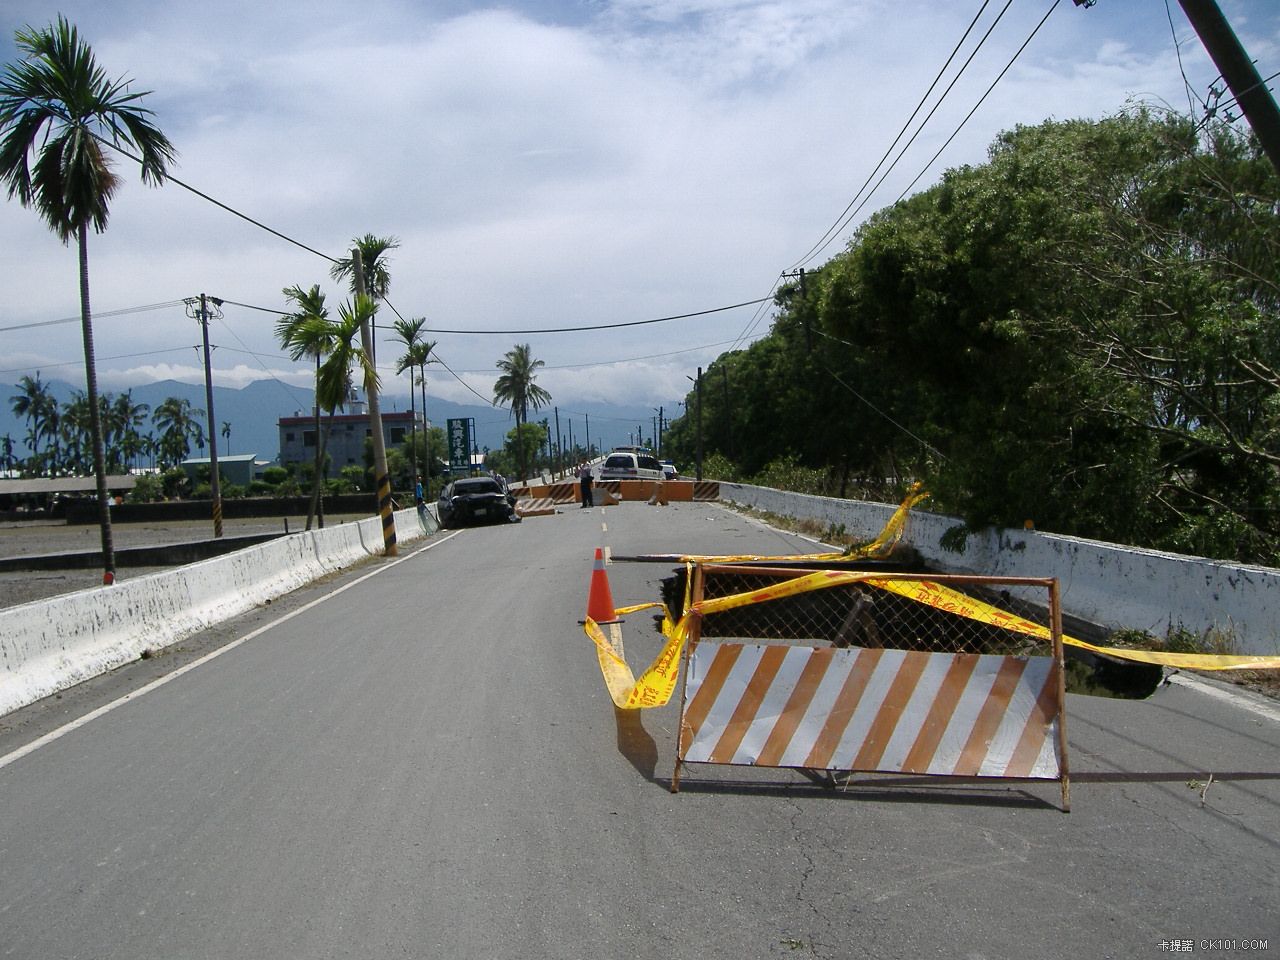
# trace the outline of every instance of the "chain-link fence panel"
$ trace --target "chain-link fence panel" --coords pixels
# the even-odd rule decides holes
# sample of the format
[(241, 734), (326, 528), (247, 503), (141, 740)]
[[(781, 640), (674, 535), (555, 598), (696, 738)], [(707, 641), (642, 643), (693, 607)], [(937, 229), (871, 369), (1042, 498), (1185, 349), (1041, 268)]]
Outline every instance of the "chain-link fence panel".
[[(699, 569), (703, 601), (742, 596), (742, 605), (701, 615), (700, 632), (701, 639), (793, 642), (798, 644), (1016, 656), (1050, 655), (1048, 592), (1042, 588), (1043, 606), (1017, 597), (993, 578), (911, 577), (868, 573), (863, 581), (841, 582), (793, 595), (771, 595), (786, 592), (785, 585), (813, 571), (709, 565)], [(971, 616), (973, 606), (1009, 615), (1044, 631), (1044, 638)], [(945, 593), (925, 603), (892, 589), (923, 582), (945, 584)], [(674, 600), (673, 612), (683, 609), (683, 575), (669, 581), (668, 600)], [(969, 615), (955, 612), (966, 605), (957, 601), (961, 596), (972, 601)]]

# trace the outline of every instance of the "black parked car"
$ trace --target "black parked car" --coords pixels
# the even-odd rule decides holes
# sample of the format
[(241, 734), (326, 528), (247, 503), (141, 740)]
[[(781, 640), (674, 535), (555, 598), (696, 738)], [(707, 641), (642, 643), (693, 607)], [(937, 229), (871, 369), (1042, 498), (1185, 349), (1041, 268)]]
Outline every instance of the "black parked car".
[(490, 522), (518, 522), (519, 518), (515, 510), (515, 497), (496, 479), (484, 476), (463, 478), (451, 482), (443, 489), (437, 503), (438, 518), (442, 527), (458, 526), (469, 523)]

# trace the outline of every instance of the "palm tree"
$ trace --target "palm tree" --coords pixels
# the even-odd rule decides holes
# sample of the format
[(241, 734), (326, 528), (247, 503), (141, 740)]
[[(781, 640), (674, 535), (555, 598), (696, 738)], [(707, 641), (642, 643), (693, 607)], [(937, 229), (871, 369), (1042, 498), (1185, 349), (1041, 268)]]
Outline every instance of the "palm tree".
[(90, 224), (99, 233), (106, 229), (111, 198), (122, 181), (113, 171), (102, 145), (129, 147), (138, 152), (143, 183), (162, 184), (177, 151), (150, 119), (152, 113), (139, 104), (145, 92), (130, 93), (128, 79), (109, 80), (75, 27), (60, 14), (56, 24), (40, 31), (29, 27), (15, 32), (15, 44), (25, 56), (6, 67), (0, 84), (0, 176), (8, 186), (9, 196), (35, 208), (65, 244), (75, 237), (78, 247), (82, 334), (102, 544), (105, 584), (114, 582), (115, 562), (107, 494), (105, 456), (99, 407), (88, 278), (87, 237)]
[(103, 432), (105, 455), (108, 472), (120, 472), (127, 469), (127, 461), (123, 451), (125, 438), (130, 426), (128, 420), (132, 404), (127, 394), (115, 396), (108, 392), (99, 396), (100, 413)]
[[(366, 294), (373, 300), (375, 315), (377, 302), (385, 299), (389, 291), (391, 276), (388, 267), (388, 251), (399, 248), (399, 241), (394, 237), (378, 237), (367, 233), (364, 237), (352, 239), (352, 247), (359, 250)], [(353, 297), (357, 294), (353, 257), (338, 260), (331, 269), (331, 277), (337, 281), (347, 280)], [(376, 321), (371, 314), (372, 359), (376, 364)]]
[(416, 440), (415, 369), (423, 371), (424, 393), (423, 411), (425, 428), (425, 368), (430, 352), (435, 347), (435, 342), (424, 342), (421, 335), (426, 323), (425, 316), (409, 320), (398, 319), (393, 326), (399, 339), (406, 347), (406, 353), (398, 359), (396, 373), (400, 374), (408, 370), (411, 374), (410, 396), (411, 400), (411, 469), (415, 482), (419, 475), (416, 456), (417, 450)]
[(549, 404), (552, 398), (548, 391), (536, 384), (535, 371), (544, 365), (544, 361), (532, 359), (530, 344), (517, 345), (496, 364), (502, 374), (496, 381), (494, 387), (494, 402), (501, 402), (509, 406), (515, 418), (522, 480), (527, 479), (527, 465), (519, 428), (526, 422), (529, 408), (537, 410)]
[(17, 386), (21, 392), (10, 397), (11, 408), (16, 416), (25, 417), (28, 422), (27, 444), (32, 453), (32, 464), (37, 465), (41, 462), (39, 446), (42, 437), (55, 438), (57, 433), (59, 417), (58, 403), (52, 392), (50, 385), (41, 380), (39, 372), (33, 378), (25, 374)]
[(232, 424), (228, 421), (223, 421), (221, 425), (221, 434), (223, 438), (227, 440), (227, 455), (230, 456), (230, 440), (232, 429)]
[[(388, 251), (399, 248), (399, 240), (394, 237), (381, 238), (368, 233), (364, 237), (352, 239), (352, 246), (360, 251), (362, 267), (367, 294), (374, 302), (385, 299), (389, 291), (391, 277), (388, 267)], [(331, 277), (336, 281), (346, 280), (355, 294), (355, 281), (352, 257), (338, 260), (331, 269)]]
[[(365, 327), (361, 332), (362, 347), (375, 374), (372, 378), (366, 376), (366, 396), (369, 408), (375, 467), (376, 508), (384, 520), (383, 529), (387, 556), (394, 556), (396, 552), (394, 520), (390, 516), (391, 492), (377, 386), (379, 381), (376, 375), (376, 314), (378, 300), (386, 298), (391, 278), (386, 266), (386, 252), (399, 246), (395, 238), (380, 238), (368, 234), (353, 241), (352, 257), (336, 263), (330, 273), (336, 279), (350, 277), (356, 311), (365, 316)], [(363, 297), (369, 301), (367, 305), (360, 304)]]
[(332, 338), (327, 357), (321, 366), (317, 384), (317, 396), (321, 404), (331, 413), (345, 404), (353, 385), (352, 369), (358, 369), (366, 392), (370, 393), (378, 389), (379, 379), (370, 357), (364, 347), (356, 345), (356, 338), (361, 335), (363, 325), (367, 323), (375, 308), (371, 298), (359, 294), (353, 304), (349, 302), (339, 307), (339, 320), (329, 325)]
[(131, 391), (125, 391), (112, 402), (112, 412), (119, 429), (118, 440), (118, 453), (122, 468), (127, 472), (134, 464), (137, 458), (145, 449), (141, 432), (151, 408), (147, 403), (136, 403), (132, 400)]
[(202, 448), (205, 440), (204, 432), (199, 420), (204, 414), (203, 410), (193, 408), (189, 400), (169, 396), (158, 405), (152, 415), (153, 424), (159, 429), (158, 447), (161, 463), (171, 467), (179, 465), (189, 455), (191, 443), (195, 443)]
[(298, 308), (294, 313), (283, 315), (276, 325), (276, 337), (295, 362), (309, 356), (315, 359), (316, 373), (315, 403), (314, 407), (316, 446), (312, 491), (305, 529), (309, 530), (314, 517), (319, 516), (319, 525), (323, 528), (323, 505), (320, 495), (324, 455), (327, 433), (322, 434), (320, 416), (321, 407), (319, 382), (322, 357), (330, 351), (334, 339), (325, 297), (317, 284), (305, 291), (297, 285), (283, 289), (284, 297)]
[(91, 418), (87, 394), (83, 391), (75, 390), (70, 401), (63, 406), (58, 425), (58, 430), (62, 443), (62, 452), (65, 457), (68, 468), (73, 474), (80, 474), (85, 471), (87, 464), (86, 448), (92, 445)]

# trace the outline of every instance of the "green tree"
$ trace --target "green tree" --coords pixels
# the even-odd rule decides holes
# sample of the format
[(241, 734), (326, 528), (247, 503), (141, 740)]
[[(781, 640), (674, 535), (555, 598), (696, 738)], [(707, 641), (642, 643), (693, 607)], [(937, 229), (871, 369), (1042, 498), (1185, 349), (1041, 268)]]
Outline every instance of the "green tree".
[(145, 440), (142, 431), (147, 421), (150, 410), (149, 404), (134, 402), (130, 390), (109, 400), (105, 421), (108, 425), (107, 459), (109, 464), (122, 472), (127, 472), (145, 451)]
[(11, 408), (16, 416), (26, 418), (28, 426), (26, 441), (32, 455), (28, 467), (27, 473), (39, 473), (44, 460), (41, 456), (41, 440), (56, 442), (60, 415), (58, 403), (49, 384), (42, 381), (38, 372), (34, 378), (24, 374), (17, 386), (20, 392), (10, 397)]
[(422, 331), (426, 324), (426, 317), (420, 317), (409, 320), (398, 320), (394, 325), (397, 337), (406, 348), (406, 352), (397, 361), (397, 374), (410, 371), (411, 425), (410, 458), (413, 478), (418, 476), (415, 388), (415, 380), (420, 377), (422, 389), (422, 410), (425, 425), (426, 417), (426, 389), (425, 366), (430, 360), (430, 354), (436, 345), (435, 341), (425, 341), (422, 336)]
[[(387, 265), (387, 252), (399, 245), (395, 238), (380, 238), (367, 234), (362, 238), (353, 240), (353, 256), (335, 264), (330, 273), (336, 279), (349, 277), (356, 310), (363, 312), (366, 318), (361, 333), (362, 344), (367, 356), (369, 371), (377, 371), (377, 337), (376, 316), (378, 304), (388, 293), (391, 278)], [(389, 479), (378, 389), (379, 380), (376, 374), (364, 377), (374, 444), (377, 480), (375, 484), (376, 510), (381, 514), (390, 495)], [(384, 537), (389, 556), (395, 553), (394, 526), (384, 527)], [(367, 310), (359, 301), (366, 296), (368, 300)], [(384, 477), (389, 484), (385, 489), (382, 485)]]
[(111, 199), (121, 180), (112, 170), (103, 145), (133, 149), (139, 154), (143, 182), (160, 185), (176, 155), (172, 144), (150, 120), (151, 112), (140, 105), (143, 92), (129, 92), (129, 80), (110, 81), (72, 23), (60, 15), (55, 25), (39, 30), (28, 27), (15, 32), (15, 42), (24, 58), (7, 66), (0, 81), (0, 176), (23, 206), (33, 206), (65, 244), (75, 238), (78, 247), (82, 334), (102, 544), (105, 583), (113, 583), (115, 566), (106, 477), (106, 461), (99, 407), (88, 276), (88, 230), (105, 231)]
[(322, 359), (332, 349), (334, 333), (324, 295), (317, 284), (306, 290), (296, 285), (282, 290), (286, 299), (297, 307), (296, 311), (281, 316), (276, 325), (276, 337), (295, 362), (309, 356), (315, 363), (315, 395), (314, 414), (316, 445), (311, 494), (305, 529), (310, 530), (314, 518), (318, 515), (320, 527), (324, 526), (323, 505), (320, 494), (324, 475), (325, 449), (334, 409), (329, 407), (329, 420), (323, 432), (321, 427), (320, 372)]
[(183, 398), (168, 397), (157, 406), (152, 415), (152, 422), (159, 431), (158, 444), (158, 458), (161, 466), (176, 467), (189, 456), (192, 443), (202, 447), (204, 443), (204, 432), (199, 418), (204, 417), (204, 410), (192, 407), (191, 402)]
[(317, 393), (320, 403), (331, 415), (334, 410), (344, 405), (352, 392), (354, 374), (358, 373), (367, 392), (376, 391), (380, 382), (371, 358), (362, 346), (356, 343), (363, 326), (368, 323), (375, 309), (372, 299), (363, 295), (357, 295), (353, 302), (344, 303), (339, 309), (339, 320), (330, 324), (331, 338), (328, 355), (321, 365)]
[[(495, 382), (493, 390), (495, 404), (501, 402), (510, 408), (518, 426), (528, 423), (528, 409), (538, 410), (549, 404), (552, 398), (550, 393), (536, 384), (536, 371), (546, 364), (541, 360), (533, 358), (529, 344), (515, 345), (496, 366), (502, 372)], [(528, 449), (520, 448), (517, 460), (522, 481), (528, 478), (528, 455), (538, 449), (536, 445)], [(521, 444), (524, 434), (517, 429), (514, 435)]]

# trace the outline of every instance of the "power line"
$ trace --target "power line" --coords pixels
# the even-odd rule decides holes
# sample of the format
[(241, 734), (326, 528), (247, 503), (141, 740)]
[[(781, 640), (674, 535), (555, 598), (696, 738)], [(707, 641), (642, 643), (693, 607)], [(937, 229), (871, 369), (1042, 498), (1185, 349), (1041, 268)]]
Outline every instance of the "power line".
[[(183, 346), (143, 352), (102, 357), (97, 357), (98, 360), (105, 361), (127, 359), (179, 352), (184, 352), (188, 349), (192, 349), (195, 345), (183, 345)], [(0, 375), (25, 372), (34, 366), (38, 366), (42, 369), (70, 366), (78, 366), (83, 364), (83, 359), (68, 361), (58, 361), (33, 365), (29, 364), (21, 367), (4, 370), (0, 370)]]
[[(170, 308), (182, 305), (182, 299), (154, 304), (124, 308), (96, 313), (91, 316), (96, 319), (127, 315), (155, 310)], [(28, 329), (32, 329), (71, 323), (80, 323), (82, 318), (78, 316), (14, 325), (6, 327), (0, 327), (0, 333)]]
[(1062, 0), (1053, 0), (1052, 5), (1006, 65), (964, 118), (916, 177), (908, 185), (895, 201), (895, 204), (903, 199), (956, 137), (999, 82), (1013, 65), (1021, 54), (1034, 38)]
[[(243, 220), (289, 243), (332, 263), (338, 263), (339, 259), (323, 253), (281, 232), (274, 229), (218, 200), (167, 172), (163, 180), (169, 181)], [(142, 160), (114, 142), (96, 134), (92, 134), (96, 139), (141, 165)]]
[[(970, 34), (991, 0), (983, 0), (982, 4), (964, 33), (953, 49), (951, 53), (938, 72), (930, 85), (919, 101), (909, 117), (857, 192), (846, 207), (815, 245), (794, 264), (787, 269), (792, 272), (799, 267), (806, 264), (826, 247), (838, 234), (846, 220), (846, 216), (870, 183), (918, 114)], [(946, 98), (946, 91), (939, 100), (939, 104)], [(993, 28), (1003, 14), (1003, 9), (1000, 15), (993, 24)], [(981, 41), (974, 53), (983, 45)], [(957, 77), (964, 72), (964, 66)]]
[(441, 334), (460, 335), (525, 335), (548, 334), (625, 328), (691, 318), (723, 312), (768, 302), (772, 297), (766, 297), (710, 309), (644, 320), (570, 327), (525, 329), (487, 330), (470, 330), (429, 327), (425, 332)]

